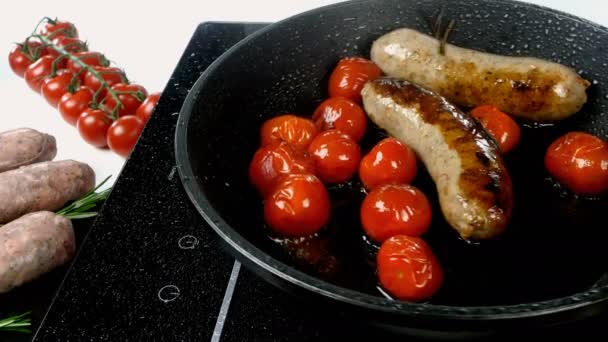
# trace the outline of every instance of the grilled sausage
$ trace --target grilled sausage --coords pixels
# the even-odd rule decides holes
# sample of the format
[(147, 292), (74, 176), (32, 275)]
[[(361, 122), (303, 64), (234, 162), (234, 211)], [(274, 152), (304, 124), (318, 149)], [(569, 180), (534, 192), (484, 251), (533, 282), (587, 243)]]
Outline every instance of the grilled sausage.
[(5, 293), (16, 287), (28, 282), (55, 268), (64, 264), (73, 257), (75, 250), (75, 237), (71, 221), (65, 217), (46, 211), (42, 211), (25, 215), (5, 225), (0, 228), (0, 293)]
[(55, 157), (57, 152), (56, 141), (54, 137), (29, 128), (20, 128), (0, 133), (0, 172), (11, 170), (22, 166), (51, 160)]
[(408, 80), (440, 94), (456, 105), (469, 107), (486, 104), (495, 105), (503, 111), (522, 118), (537, 121), (554, 121), (564, 119), (579, 111), (587, 100), (586, 90), (591, 84), (568, 67), (555, 63), (531, 57), (512, 57), (480, 52), (447, 44), (444, 55), (439, 53), (439, 40), (411, 29), (399, 29), (382, 36), (374, 42), (371, 51), (371, 58), (387, 75)]
[(0, 173), (0, 224), (8, 222), (30, 212), (45, 210), (54, 211), (63, 207), (67, 202), (77, 199), (93, 189), (95, 181), (94, 171), (86, 164), (70, 160), (39, 163), (22, 167), (18, 169)]
[(500, 154), (498, 145), (481, 126), (478, 122), (452, 105), (446, 100), (437, 94), (407, 81), (389, 78), (382, 78), (366, 84), (362, 90), (363, 104), (371, 120), (394, 137), (411, 147), (417, 154), (426, 167), (436, 184), (442, 211), (447, 221), (464, 239), (487, 239), (497, 236), (505, 229), (511, 214), (512, 202), (511, 180)]

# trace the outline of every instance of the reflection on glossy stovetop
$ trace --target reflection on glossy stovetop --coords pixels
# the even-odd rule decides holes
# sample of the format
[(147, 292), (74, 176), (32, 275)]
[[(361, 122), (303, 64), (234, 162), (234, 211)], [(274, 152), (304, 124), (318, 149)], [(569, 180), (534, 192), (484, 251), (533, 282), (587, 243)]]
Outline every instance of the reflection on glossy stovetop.
[[(323, 307), (315, 307), (313, 303), (304, 303), (278, 290), (244, 269), (223, 251), (214, 232), (206, 226), (183, 191), (175, 166), (173, 147), (174, 133), (179, 111), (186, 94), (199, 76), (210, 63), (233, 44), (264, 25), (259, 24), (207, 23), (199, 26), (168, 83), (156, 110), (106, 204), (86, 240), (64, 283), (35, 338), (36, 341), (150, 341), (154, 340), (181, 341), (237, 341), (254, 340), (283, 341), (314, 341), (354, 337), (375, 340), (393, 340), (393, 336), (348, 322), (338, 314), (327, 314)], [(552, 332), (567, 336), (579, 337), (599, 327), (603, 321), (598, 320), (575, 328), (571, 327)]]

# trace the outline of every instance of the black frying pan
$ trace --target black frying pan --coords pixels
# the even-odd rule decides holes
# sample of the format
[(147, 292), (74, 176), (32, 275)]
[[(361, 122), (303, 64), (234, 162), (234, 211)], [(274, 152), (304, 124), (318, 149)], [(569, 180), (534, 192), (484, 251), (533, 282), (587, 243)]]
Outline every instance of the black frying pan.
[[(568, 322), (597, 314), (606, 308), (608, 296), (606, 277), (608, 254), (605, 212), (607, 200), (581, 200), (560, 192), (548, 178), (541, 163), (544, 152), (551, 141), (567, 131), (583, 130), (608, 138), (606, 55), (603, 50), (608, 44), (608, 31), (604, 28), (573, 16), (536, 6), (510, 1), (441, 1), (369, 0), (348, 2), (311, 11), (267, 27), (239, 43), (216, 61), (200, 78), (190, 92), (182, 109), (176, 134), (177, 162), (184, 186), (197, 209), (238, 258), (263, 278), (299, 296), (307, 296), (317, 300), (321, 308), (341, 311), (367, 322), (411, 333), (433, 333), (461, 331), (477, 333), (517, 327), (547, 325)], [(373, 40), (395, 28), (410, 27), (429, 33), (430, 19), (445, 4), (444, 16), (457, 21), (449, 42), (465, 47), (506, 55), (529, 55), (549, 59), (572, 66), (593, 83), (588, 92), (590, 100), (578, 115), (553, 127), (525, 127), (520, 147), (508, 155), (507, 160), (515, 185), (515, 208), (508, 232), (498, 240), (471, 245), (459, 240), (445, 222), (435, 204), (433, 226), (425, 238), (436, 252), (446, 271), (446, 285), (429, 303), (405, 303), (386, 298), (377, 289), (373, 274), (373, 248), (363, 242), (358, 216), (360, 200), (356, 186), (331, 190), (336, 233), (330, 237), (328, 247), (343, 263), (344, 271), (338, 276), (326, 277), (291, 257), (288, 251), (269, 240), (263, 225), (262, 203), (247, 178), (248, 163), (259, 144), (259, 129), (264, 120), (288, 111), (308, 116), (325, 97), (328, 75), (341, 57), (354, 55), (367, 56)], [(415, 182), (437, 203), (434, 187), (428, 176), (422, 172)], [(372, 126), (362, 144), (365, 153), (380, 138), (382, 132)]]

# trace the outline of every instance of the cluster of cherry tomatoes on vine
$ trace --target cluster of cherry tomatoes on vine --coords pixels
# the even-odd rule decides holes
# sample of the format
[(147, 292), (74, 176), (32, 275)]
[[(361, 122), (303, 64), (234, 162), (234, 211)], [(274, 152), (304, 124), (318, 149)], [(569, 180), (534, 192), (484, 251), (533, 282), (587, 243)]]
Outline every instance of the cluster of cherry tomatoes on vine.
[(160, 97), (160, 93), (149, 94), (143, 86), (130, 83), (123, 70), (109, 64), (109, 60), (100, 52), (89, 51), (87, 44), (79, 39), (76, 27), (71, 22), (43, 18), (44, 27), (37, 33), (38, 26), (32, 35), (23, 42), (16, 45), (9, 55), (9, 64), (16, 75), (23, 77), (30, 88), (43, 96), (49, 104), (58, 110), (65, 121), (77, 128), (82, 138), (88, 143), (99, 148), (109, 147), (114, 152), (124, 157), (129, 155)]

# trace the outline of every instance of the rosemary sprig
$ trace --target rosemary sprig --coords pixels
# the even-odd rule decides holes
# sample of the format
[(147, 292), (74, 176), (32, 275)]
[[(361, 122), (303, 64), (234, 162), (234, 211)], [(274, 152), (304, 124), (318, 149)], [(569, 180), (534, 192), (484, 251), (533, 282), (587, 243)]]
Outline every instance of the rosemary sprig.
[(431, 26), (431, 30), (435, 38), (438, 40), (441, 38), (441, 29), (445, 7), (446, 6), (442, 6), (434, 17), (434, 18), (433, 22)]
[(447, 43), (449, 36), (453, 29), (455, 25), (455, 20), (449, 20), (447, 27), (443, 31), (443, 23), (444, 19), (445, 5), (439, 9), (437, 13), (431, 21), (431, 31), (433, 35), (440, 43), (439, 47), (439, 51), (440, 55), (445, 55), (445, 47)]
[(69, 219), (83, 219), (93, 217), (99, 214), (95, 211), (89, 211), (94, 208), (100, 203), (106, 200), (110, 193), (111, 189), (107, 189), (98, 193), (96, 191), (108, 181), (111, 176), (109, 176), (92, 190), (79, 199), (73, 202), (67, 206), (57, 211), (56, 214), (61, 215)]
[(31, 333), (30, 327), (31, 325), (31, 320), (28, 316), (31, 312), (27, 312), (22, 314), (8, 317), (0, 320), (0, 331), (10, 332)]
[(439, 52), (441, 55), (445, 55), (445, 47), (447, 43), (448, 38), (455, 25), (455, 20), (450, 20), (450, 21), (444, 33), (440, 43), (440, 47)]

